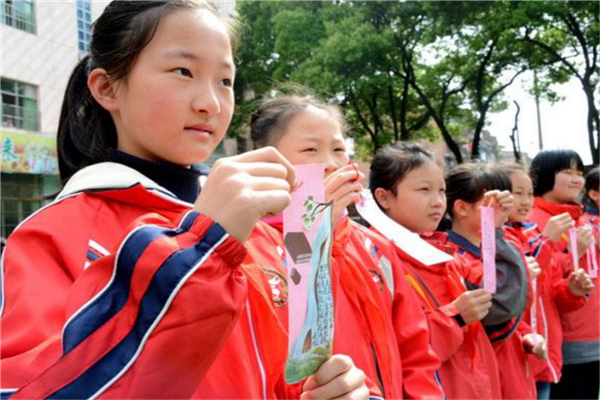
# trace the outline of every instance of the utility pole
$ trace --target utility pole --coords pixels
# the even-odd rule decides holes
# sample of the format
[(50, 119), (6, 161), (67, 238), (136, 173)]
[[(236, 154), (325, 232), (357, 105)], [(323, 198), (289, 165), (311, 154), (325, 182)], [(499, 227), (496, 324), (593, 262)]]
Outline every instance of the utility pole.
[(538, 135), (539, 151), (543, 150), (543, 141), (542, 134), (541, 119), (541, 115), (539, 101), (538, 83), (537, 78), (537, 73), (534, 69), (534, 90), (536, 107), (537, 121), (538, 131)]

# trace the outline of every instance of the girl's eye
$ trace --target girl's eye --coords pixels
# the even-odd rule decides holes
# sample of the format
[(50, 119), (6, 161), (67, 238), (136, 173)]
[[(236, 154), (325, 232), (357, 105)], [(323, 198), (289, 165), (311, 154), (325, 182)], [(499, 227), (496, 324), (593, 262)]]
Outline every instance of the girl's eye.
[(233, 80), (228, 78), (221, 80), (220, 84), (225, 87), (233, 87)]
[(173, 70), (176, 74), (192, 78), (192, 74), (190, 70), (186, 68), (177, 68)]
[(317, 152), (317, 149), (315, 148), (309, 148), (305, 149), (301, 152), (308, 152), (313, 153)]
[(345, 148), (337, 148), (333, 150), (336, 152), (344, 152), (344, 153), (346, 152)]

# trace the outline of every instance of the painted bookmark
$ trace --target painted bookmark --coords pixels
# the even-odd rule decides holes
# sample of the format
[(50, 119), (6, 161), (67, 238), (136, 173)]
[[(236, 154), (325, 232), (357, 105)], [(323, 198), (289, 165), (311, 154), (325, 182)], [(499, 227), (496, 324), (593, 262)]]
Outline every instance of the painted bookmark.
[(484, 289), (492, 294), (496, 292), (496, 265), (495, 261), (496, 255), (494, 209), (491, 207), (487, 207), (483, 206), (481, 209), (481, 246), (484, 274)]
[(284, 238), (288, 276), (289, 300), (289, 340), (288, 357), (285, 370), (285, 379), (288, 384), (297, 383), (314, 373), (332, 354), (334, 326), (334, 308), (331, 283), (331, 271), (330, 260), (333, 231), (331, 216), (332, 203), (325, 203), (323, 182), (324, 164), (296, 165), (296, 180), (299, 184), (292, 196), (292, 202), (283, 213)]

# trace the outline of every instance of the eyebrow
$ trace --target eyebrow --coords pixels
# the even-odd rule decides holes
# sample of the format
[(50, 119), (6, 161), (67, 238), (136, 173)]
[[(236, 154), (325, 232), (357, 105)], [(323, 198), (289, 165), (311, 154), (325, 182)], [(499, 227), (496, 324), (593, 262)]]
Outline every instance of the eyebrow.
[[(304, 142), (321, 142), (322, 140), (320, 136), (318, 135), (314, 135), (310, 136), (306, 136), (301, 140)], [(333, 143), (336, 144), (344, 144), (346, 143), (342, 140), (334, 139)]]
[[(177, 49), (175, 50), (171, 50), (165, 53), (165, 56), (169, 58), (180, 58), (187, 59), (193, 61), (198, 62), (202, 59), (198, 55), (182, 49)], [(226, 61), (221, 62), (221, 67), (234, 71), (235, 69), (233, 65)]]

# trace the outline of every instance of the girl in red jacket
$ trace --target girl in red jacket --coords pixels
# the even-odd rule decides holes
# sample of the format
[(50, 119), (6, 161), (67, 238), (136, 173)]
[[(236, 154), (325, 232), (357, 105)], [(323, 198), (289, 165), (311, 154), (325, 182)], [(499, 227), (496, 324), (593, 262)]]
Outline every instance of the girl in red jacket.
[[(279, 96), (281, 97), (265, 101), (252, 117), (251, 136), (256, 147), (275, 146), (292, 164), (325, 163), (325, 196), (327, 201), (334, 200), (333, 220), (337, 222), (334, 233), (332, 274), (334, 283), (335, 321), (334, 351), (349, 355), (360, 369), (366, 373), (371, 383), (371, 394), (390, 398), (443, 398), (443, 393), (435, 376), (440, 362), (430, 349), (427, 325), (418, 301), (402, 275), (393, 276), (389, 261), (385, 262), (373, 254), (373, 246), (367, 246), (366, 242), (374, 243), (381, 248), (391, 248), (391, 243), (378, 236), (373, 238), (371, 232), (347, 218), (346, 207), (359, 200), (362, 187), (359, 181), (363, 177), (349, 161), (344, 137), (345, 125), (342, 113), (338, 108), (326, 104), (311, 96)], [(271, 219), (270, 224), (281, 228), (281, 223)], [(393, 312), (398, 318), (398, 324), (389, 317)], [(392, 251), (387, 257), (395, 256)]]
[[(500, 238), (497, 242), (499, 267), (504, 273), (498, 282), (499, 293), (503, 294), (492, 301), (492, 296), (480, 287), (481, 277), (475, 266), (479, 261), (471, 262), (457, 256), (453, 261), (432, 265), (424, 265), (398, 248), (397, 253), (402, 260), (409, 280), (421, 299), (430, 325), (432, 345), (442, 360), (440, 375), (448, 398), (459, 399), (486, 399), (502, 397), (498, 368), (493, 348), (481, 322), (491, 325), (503, 324), (515, 317), (514, 310), (525, 302), (525, 294), (522, 288), (521, 258)], [(438, 226), (446, 209), (445, 183), (442, 169), (432, 154), (417, 145), (408, 143), (397, 143), (379, 150), (373, 160), (370, 172), (370, 188), (381, 209), (393, 220), (412, 232), (418, 233), (432, 245), (445, 252), (453, 255), (456, 251), (448, 242), (447, 235), (439, 232), (432, 233)], [(495, 198), (499, 193), (490, 192), (486, 197)], [(520, 284), (513, 279), (515, 274), (521, 278)]]
[[(514, 201), (510, 194), (511, 184), (509, 177), (503, 172), (489, 165), (463, 164), (452, 169), (446, 176), (448, 212), (451, 218), (451, 229), (448, 233), (450, 242), (456, 247), (459, 257), (471, 261), (482, 260), (480, 232), (480, 207), (486, 204), (485, 193), (492, 191), (500, 191), (500, 196), (495, 200), (499, 206), (495, 211), (496, 236), (504, 236), (502, 228)], [(523, 336), (522, 314), (525, 310), (525, 304), (518, 304), (515, 309), (516, 317), (508, 323), (494, 326), (487, 326), (486, 330), (493, 344), (500, 369), (500, 377), (502, 384), (502, 396), (506, 399), (536, 399), (535, 382), (531, 373), (524, 346), (533, 347), (533, 338), (529, 335)], [(527, 292), (529, 284), (528, 279), (521, 283), (517, 277), (512, 284), (519, 285)], [(543, 347), (543, 339), (538, 336), (538, 350)], [(479, 264), (474, 272), (483, 273), (482, 264)], [(526, 260), (519, 252), (520, 259)], [(503, 273), (497, 270), (498, 277)], [(503, 296), (500, 291), (496, 296)], [(510, 246), (517, 252), (516, 247)]]
[[(273, 398), (273, 375), (282, 374), (286, 351), (285, 332), (277, 328), (278, 320), (270, 310), (270, 290), (244, 244), (260, 218), (281, 211), (290, 201), (290, 188), (294, 183), (293, 167), (274, 149), (265, 149), (216, 162), (200, 193), (199, 182), (203, 170), (197, 163), (206, 161), (224, 136), (232, 117), (235, 37), (216, 9), (208, 4), (184, 0), (118, 1), (110, 3), (94, 25), (90, 54), (79, 62), (70, 77), (62, 109), (58, 134), (59, 168), (65, 187), (58, 199), (23, 222), (10, 237), (2, 259), (1, 332), (1, 398), (189, 398), (193, 396), (212, 398)], [(346, 358), (332, 357), (316, 372), (304, 396), (367, 398), (363, 375)]]
[[(571, 150), (547, 150), (539, 153), (532, 161), (530, 172), (534, 189), (534, 205), (528, 217), (530, 221), (535, 222), (541, 231), (547, 231), (550, 238), (549, 242), (563, 267), (563, 276), (568, 277), (574, 268), (570, 248), (569, 236), (564, 231), (564, 226), (577, 228), (577, 248), (580, 267), (586, 269), (586, 250), (593, 239), (591, 231), (587, 228), (576, 225), (582, 214), (581, 206), (576, 202), (584, 186), (583, 164), (578, 154)], [(596, 288), (589, 293), (589, 298), (585, 306), (576, 311), (561, 316), (563, 332), (563, 343), (562, 348), (563, 362), (562, 377), (559, 383), (553, 386), (551, 392), (551, 398), (595, 398), (599, 392), (600, 330), (600, 291)], [(561, 229), (553, 231), (546, 229), (556, 224)], [(597, 278), (592, 281), (597, 286)]]
[(512, 185), (512, 193), (515, 200), (506, 228), (507, 237), (516, 243), (527, 256), (535, 257), (542, 271), (536, 281), (536, 288), (535, 306), (526, 312), (525, 321), (529, 324), (529, 328), (533, 328), (531, 312), (535, 309), (536, 332), (546, 338), (547, 346), (547, 355), (541, 354), (529, 357), (535, 379), (539, 399), (548, 399), (550, 395), (550, 384), (560, 381), (562, 362), (562, 337), (561, 316), (583, 306), (586, 302), (585, 294), (593, 287), (590, 280), (581, 269), (578, 273), (571, 273), (568, 278), (563, 277), (562, 257), (556, 257), (546, 232), (560, 234), (567, 230), (568, 225), (562, 225), (559, 220), (552, 220), (547, 224), (545, 232), (540, 232), (535, 223), (528, 222), (527, 217), (533, 205), (533, 187), (530, 177), (519, 165), (502, 165), (503, 170), (509, 175)]

